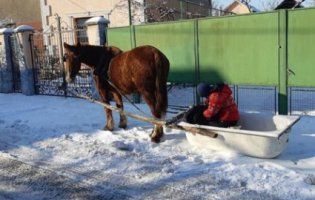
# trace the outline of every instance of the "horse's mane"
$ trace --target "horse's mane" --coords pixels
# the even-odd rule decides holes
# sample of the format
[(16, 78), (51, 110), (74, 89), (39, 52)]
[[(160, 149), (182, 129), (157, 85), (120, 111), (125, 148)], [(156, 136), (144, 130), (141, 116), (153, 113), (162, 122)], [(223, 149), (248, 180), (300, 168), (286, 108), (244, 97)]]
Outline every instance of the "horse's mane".
[(83, 62), (91, 66), (96, 66), (100, 60), (100, 59), (105, 58), (109, 60), (110, 60), (114, 57), (124, 52), (117, 47), (113, 46), (103, 46), (91, 45), (83, 44), (85, 45), (80, 45), (80, 53), (82, 62)]

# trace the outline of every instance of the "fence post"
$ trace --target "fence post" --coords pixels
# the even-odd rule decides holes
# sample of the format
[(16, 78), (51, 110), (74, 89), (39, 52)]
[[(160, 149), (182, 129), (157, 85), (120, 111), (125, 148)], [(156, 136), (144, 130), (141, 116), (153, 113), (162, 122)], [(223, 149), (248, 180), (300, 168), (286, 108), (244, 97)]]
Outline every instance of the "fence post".
[(31, 36), (34, 32), (34, 28), (30, 26), (26, 25), (21, 25), (14, 30), (17, 34), (17, 38), (19, 46), (20, 54), (19, 58), (19, 62), (21, 81), (21, 92), (25, 95), (34, 95), (35, 93), (34, 72), (34, 68), (32, 60), (31, 45)]
[[(87, 28), (87, 33), (89, 44), (94, 45), (105, 45), (107, 42), (106, 35), (108, 25), (110, 22), (102, 16), (98, 17), (94, 17), (86, 21), (85, 24)], [(99, 99), (99, 95), (95, 85), (95, 83), (92, 79), (92, 84), (91, 82), (92, 88), (91, 87), (92, 93), (92, 97), (95, 98)], [(91, 75), (92, 76), (93, 76), (92, 72)]]
[(194, 90), (195, 102), (196, 104), (200, 104), (201, 103), (199, 93), (198, 95), (197, 88), (198, 83), (199, 85), (200, 79), (200, 63), (199, 46), (199, 27), (198, 20), (197, 18), (194, 22), (194, 44), (195, 62), (195, 71)]
[(287, 94), (288, 87), (287, 89), (288, 83), (287, 69), (288, 61), (288, 11), (286, 10), (280, 10), (279, 13), (279, 82), (278, 103), (278, 113), (281, 114), (287, 115), (288, 113), (288, 92)]
[(11, 42), (10, 38), (13, 32), (14, 32), (13, 29), (7, 28), (2, 28), (4, 29), (0, 29), (0, 93), (11, 93), (14, 91), (13, 76), (13, 70), (12, 55), (10, 42)]

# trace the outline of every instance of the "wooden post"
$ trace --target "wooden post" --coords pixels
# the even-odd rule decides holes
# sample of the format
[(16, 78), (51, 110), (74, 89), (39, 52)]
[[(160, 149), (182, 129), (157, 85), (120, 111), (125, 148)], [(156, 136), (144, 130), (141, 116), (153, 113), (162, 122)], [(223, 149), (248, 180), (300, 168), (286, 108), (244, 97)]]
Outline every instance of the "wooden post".
[(287, 92), (288, 88), (287, 89), (288, 83), (288, 76), (287, 72), (288, 66), (288, 11), (286, 10), (280, 10), (279, 13), (279, 82), (278, 103), (278, 110), (279, 114), (282, 114), (287, 115), (288, 113), (288, 96)]

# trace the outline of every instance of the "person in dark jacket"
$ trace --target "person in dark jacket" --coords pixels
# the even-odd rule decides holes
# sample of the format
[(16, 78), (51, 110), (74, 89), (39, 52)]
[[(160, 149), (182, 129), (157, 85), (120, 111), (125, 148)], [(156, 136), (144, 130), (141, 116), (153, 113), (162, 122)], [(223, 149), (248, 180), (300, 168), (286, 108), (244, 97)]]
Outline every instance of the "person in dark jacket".
[(202, 97), (206, 97), (206, 102), (205, 100), (206, 105), (202, 111), (202, 116), (199, 116), (199, 120), (201, 121), (201, 124), (208, 125), (223, 127), (228, 127), (236, 125), (239, 119), (239, 114), (237, 106), (232, 96), (232, 92), (228, 85), (223, 83), (221, 84), (211, 85), (203, 83), (200, 83), (197, 88), (198, 94)]

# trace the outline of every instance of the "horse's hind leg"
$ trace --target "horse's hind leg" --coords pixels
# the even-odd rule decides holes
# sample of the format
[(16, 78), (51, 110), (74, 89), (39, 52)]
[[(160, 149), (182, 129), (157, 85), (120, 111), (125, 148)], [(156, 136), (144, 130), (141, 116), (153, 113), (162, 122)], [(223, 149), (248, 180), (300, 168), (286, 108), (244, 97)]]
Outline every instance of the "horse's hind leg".
[[(112, 93), (117, 107), (123, 110), (124, 108), (123, 109), (123, 104), (121, 95), (115, 92)], [(126, 128), (127, 126), (127, 118), (125, 114), (120, 113), (120, 120), (119, 127), (122, 128)]]
[[(150, 108), (151, 109), (151, 113), (155, 116), (153, 117), (160, 119), (162, 116), (160, 111), (156, 109), (156, 105), (155, 107), (156, 102), (154, 93), (151, 93), (144, 91), (142, 93), (144, 99)], [(151, 141), (154, 142), (159, 143), (164, 134), (163, 130), (163, 126), (159, 125), (155, 125), (153, 130), (151, 134), (150, 133)]]

